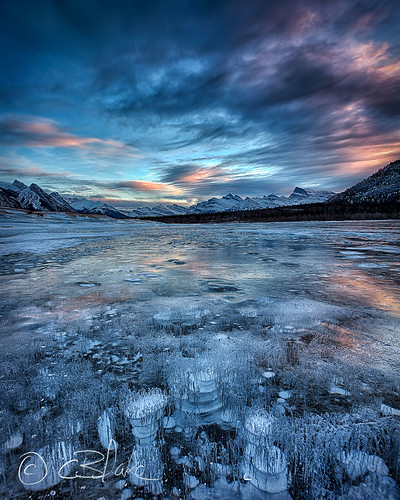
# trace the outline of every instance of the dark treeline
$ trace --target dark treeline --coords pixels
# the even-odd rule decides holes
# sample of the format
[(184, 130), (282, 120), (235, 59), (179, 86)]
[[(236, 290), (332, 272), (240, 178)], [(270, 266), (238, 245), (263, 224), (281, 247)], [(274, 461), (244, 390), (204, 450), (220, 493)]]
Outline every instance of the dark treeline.
[(340, 201), (291, 206), (244, 211), (223, 212), (203, 214), (193, 214), (177, 215), (157, 217), (147, 217), (140, 220), (150, 220), (168, 223), (178, 223), (182, 224), (203, 223), (244, 222), (270, 222), (301, 221), (322, 220), (320, 221), (346, 220), (400, 219), (400, 203), (398, 199), (394, 199), (383, 203), (366, 202), (360, 203), (351, 203), (347, 201)]

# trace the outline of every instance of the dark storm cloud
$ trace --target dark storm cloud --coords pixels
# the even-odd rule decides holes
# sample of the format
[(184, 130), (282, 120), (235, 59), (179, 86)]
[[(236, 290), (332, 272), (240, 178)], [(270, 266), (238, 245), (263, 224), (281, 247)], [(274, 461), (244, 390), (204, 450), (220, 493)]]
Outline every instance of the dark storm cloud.
[[(309, 37), (300, 46), (288, 44), (284, 39), (304, 29), (305, 15), (296, 17), (283, 7), (277, 11), (269, 6), (260, 11), (254, 3), (245, 16), (244, 28), (236, 25), (236, 37), (231, 37), (232, 45), (224, 44), (218, 54), (207, 46), (196, 53), (199, 68), (192, 62), (190, 49), (176, 47), (165, 55), (165, 64), (160, 72), (157, 59), (158, 77), (151, 78), (153, 68), (149, 54), (135, 53), (136, 65), (128, 61), (112, 62), (106, 83), (100, 70), (99, 81), (105, 96), (104, 109), (113, 116), (138, 118), (144, 121), (158, 117), (177, 120), (178, 138), (165, 144), (165, 148), (181, 147), (223, 138), (235, 140), (244, 136), (247, 130), (259, 132), (267, 129), (278, 136), (282, 133), (295, 143), (307, 136), (321, 134), (321, 123), (329, 119), (331, 111), (354, 101), (362, 102), (366, 116), (370, 119), (370, 130), (364, 137), (373, 137), (377, 130), (393, 129), (399, 110), (399, 74), (388, 75), (368, 67), (354, 67), (354, 60), (369, 55), (346, 53), (346, 46), (338, 46), (334, 33), (325, 40)], [(319, 23), (324, 22), (324, 17), (334, 21), (332, 31), (337, 32), (341, 21), (348, 14), (348, 23), (343, 23), (341, 36), (346, 37), (354, 21), (359, 20), (359, 31), (365, 31), (378, 17), (380, 21), (390, 10), (391, 4), (384, 5), (380, 14), (369, 14), (373, 6), (347, 10), (339, 1), (337, 13), (331, 8), (321, 9), (321, 5), (312, 2), (302, 4), (302, 9), (313, 8), (322, 15)], [(259, 44), (276, 43), (276, 39), (282, 42), (274, 47), (274, 53), (259, 48)], [(223, 119), (212, 115), (217, 108), (224, 110), (227, 116)], [(250, 62), (244, 57), (250, 50), (257, 56)], [(273, 19), (263, 25), (264, 32), (260, 33), (260, 19)], [(262, 60), (272, 56), (275, 60), (270, 66)], [(336, 123), (332, 122), (329, 127), (323, 127), (334, 133)], [(199, 113), (204, 115), (195, 123)], [(117, 92), (113, 92), (113, 85), (117, 85)], [(326, 151), (320, 143), (320, 152)]]

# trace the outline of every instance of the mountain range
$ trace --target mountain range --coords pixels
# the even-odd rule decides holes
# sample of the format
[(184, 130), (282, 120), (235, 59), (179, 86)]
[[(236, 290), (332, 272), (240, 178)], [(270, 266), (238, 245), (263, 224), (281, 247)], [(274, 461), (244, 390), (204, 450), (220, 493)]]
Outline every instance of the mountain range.
[(289, 197), (279, 196), (272, 194), (267, 196), (251, 198), (242, 198), (238, 195), (229, 194), (219, 198), (214, 197), (208, 200), (196, 204), (189, 207), (183, 207), (176, 204), (168, 205), (160, 205), (152, 207), (140, 207), (128, 213), (132, 217), (157, 217), (171, 215), (198, 214), (252, 210), (302, 204), (324, 202), (336, 194), (331, 191), (296, 187)]
[(326, 202), (338, 205), (359, 206), (363, 204), (388, 205), (397, 205), (400, 201), (400, 160), (396, 160), (357, 184), (338, 194), (331, 191), (296, 187), (292, 193), (287, 197), (271, 194), (263, 197), (245, 198), (230, 193), (222, 198), (213, 198), (198, 203), (189, 207), (185, 207), (175, 204), (150, 207), (141, 207), (131, 211), (119, 210), (104, 202), (91, 200), (81, 197), (63, 196), (56, 192), (49, 193), (33, 182), (29, 187), (16, 179), (13, 183), (0, 182), (0, 206), (30, 210), (65, 212), (88, 214), (100, 214), (115, 218), (133, 218), (179, 216), (195, 214), (208, 214), (249, 211), (271, 208), (289, 207), (299, 205), (307, 205)]
[(100, 201), (89, 200), (82, 197), (61, 196), (58, 192), (48, 193), (33, 182), (29, 187), (17, 179), (12, 183), (0, 183), (0, 206), (34, 210), (56, 211), (89, 214), (101, 214), (116, 218), (137, 218), (174, 215), (182, 215), (194, 213), (200, 214), (260, 209), (311, 203), (324, 202), (336, 194), (331, 191), (305, 189), (297, 187), (289, 197), (279, 196), (273, 194), (259, 198), (244, 198), (230, 193), (222, 198), (212, 198), (189, 207), (185, 207), (175, 204), (150, 207), (141, 207), (131, 211), (122, 211)]

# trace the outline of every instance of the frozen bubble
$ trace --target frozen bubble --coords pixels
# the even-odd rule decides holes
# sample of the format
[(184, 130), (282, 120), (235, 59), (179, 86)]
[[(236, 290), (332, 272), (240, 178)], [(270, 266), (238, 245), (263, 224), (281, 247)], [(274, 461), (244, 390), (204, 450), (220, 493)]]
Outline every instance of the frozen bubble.
[(258, 313), (258, 312), (255, 308), (249, 307), (243, 307), (239, 309), (239, 314), (242, 316), (250, 318), (254, 318), (257, 317)]
[(259, 410), (250, 413), (245, 422), (245, 430), (257, 439), (258, 438), (262, 439), (263, 438), (270, 435), (273, 422), (275, 421), (275, 418), (263, 410)]
[(114, 427), (112, 421), (112, 414), (111, 410), (105, 410), (102, 414), (97, 423), (98, 433), (101, 444), (106, 449), (108, 449), (110, 445), (110, 450), (118, 450), (118, 445), (116, 442), (114, 434)]
[(333, 384), (330, 387), (329, 393), (332, 394), (347, 396), (349, 396), (352, 394), (348, 391), (347, 391), (344, 389)]
[(196, 477), (186, 474), (184, 476), (184, 482), (185, 486), (189, 488), (189, 489), (193, 489), (197, 487), (199, 484), (199, 482)]
[(20, 447), (23, 441), (23, 435), (19, 432), (10, 437), (6, 442), (3, 447), (7, 450), (12, 450), (16, 449)]
[(101, 286), (101, 284), (96, 282), (77, 282), (76, 284), (81, 287), (88, 288), (96, 287)]
[(387, 416), (400, 416), (400, 409), (396, 409), (385, 404), (382, 404), (381, 407), (381, 411), (382, 415)]
[(163, 427), (166, 429), (171, 429), (175, 427), (176, 423), (174, 417), (164, 417), (163, 422)]
[(292, 395), (291, 391), (285, 390), (284, 391), (280, 391), (279, 393), (279, 397), (285, 400), (290, 398)]
[(192, 308), (184, 309), (179, 308), (173, 309), (169, 308), (155, 314), (153, 317), (154, 322), (161, 326), (166, 326), (176, 324), (180, 324), (184, 326), (194, 326), (200, 324), (203, 317), (207, 311), (203, 311), (196, 309)]
[(170, 448), (170, 453), (173, 458), (177, 458), (179, 457), (181, 452), (179, 448), (175, 446), (174, 446)]
[(159, 389), (153, 389), (145, 393), (131, 394), (125, 402), (125, 413), (132, 425), (132, 432), (137, 439), (142, 442), (148, 440), (156, 439), (157, 432), (161, 424), (165, 406), (166, 406), (168, 399)]

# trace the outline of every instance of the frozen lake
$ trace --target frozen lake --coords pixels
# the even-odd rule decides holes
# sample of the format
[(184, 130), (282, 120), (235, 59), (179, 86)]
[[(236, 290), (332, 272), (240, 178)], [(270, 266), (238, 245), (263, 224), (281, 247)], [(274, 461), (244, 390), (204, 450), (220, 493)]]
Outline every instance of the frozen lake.
[(8, 498), (188, 498), (199, 499), (378, 498), (399, 499), (400, 455), (400, 221), (373, 221), (200, 225), (177, 225), (83, 217), (23, 215), (12, 211), (0, 215), (1, 294), (0, 415), (0, 494)]

